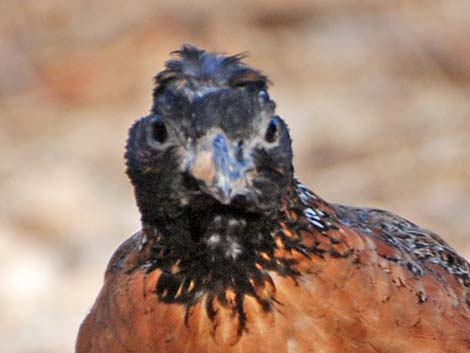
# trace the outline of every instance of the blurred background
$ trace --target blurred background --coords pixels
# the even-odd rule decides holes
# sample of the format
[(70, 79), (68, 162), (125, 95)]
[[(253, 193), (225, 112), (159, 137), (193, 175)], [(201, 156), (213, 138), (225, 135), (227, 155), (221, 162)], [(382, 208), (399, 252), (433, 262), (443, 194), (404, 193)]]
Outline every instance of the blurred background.
[(249, 51), (248, 62), (268, 74), (274, 84), (270, 94), (278, 102), (278, 113), (289, 122), (294, 142), (297, 177), (330, 201), (387, 208), (427, 228), (434, 230), (470, 259), (470, 10), (469, 1), (356, 1), (352, 0), (282, 1), (273, 0), (222, 2), (212, 0), (188, 1), (174, 0), (132, 2), (25, 0), (0, 3), (0, 310), (0, 342), (4, 353), (72, 353), (78, 326), (99, 291), (106, 264), (115, 247), (140, 227), (131, 187), (124, 173), (123, 152), (128, 128), (134, 120), (147, 113), (151, 103), (152, 78), (161, 68), (169, 53), (185, 42), (229, 53)]

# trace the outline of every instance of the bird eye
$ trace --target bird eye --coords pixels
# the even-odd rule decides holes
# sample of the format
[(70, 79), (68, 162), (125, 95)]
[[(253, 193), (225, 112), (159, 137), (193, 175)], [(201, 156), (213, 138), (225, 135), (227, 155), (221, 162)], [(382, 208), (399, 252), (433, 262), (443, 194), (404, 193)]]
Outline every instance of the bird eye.
[(261, 102), (264, 103), (268, 102), (270, 99), (269, 95), (266, 90), (261, 90), (258, 94), (258, 96)]
[(269, 143), (274, 143), (278, 136), (278, 126), (276, 118), (275, 117), (271, 119), (268, 125), (265, 135), (265, 140)]
[(152, 136), (154, 140), (161, 144), (165, 142), (167, 140), (168, 136), (167, 130), (165, 125), (160, 115), (157, 115), (154, 119), (152, 127)]

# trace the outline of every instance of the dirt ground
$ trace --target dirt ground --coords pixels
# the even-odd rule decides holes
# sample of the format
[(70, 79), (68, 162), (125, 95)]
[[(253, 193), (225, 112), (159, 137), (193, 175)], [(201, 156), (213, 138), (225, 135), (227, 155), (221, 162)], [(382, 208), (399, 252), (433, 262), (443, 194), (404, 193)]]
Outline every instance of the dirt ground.
[(138, 2), (24, 0), (0, 4), (0, 248), (0, 345), (5, 353), (71, 353), (80, 321), (90, 307), (100, 287), (106, 262), (119, 243), (139, 228), (139, 216), (133, 200), (132, 190), (124, 173), (123, 152), (128, 127), (138, 117), (147, 113), (151, 102), (152, 76), (160, 70), (169, 53), (185, 42), (229, 53), (249, 51), (248, 62), (266, 73), (274, 84), (270, 94), (278, 102), (278, 112), (289, 124), (294, 141), (296, 173), (301, 180), (326, 199), (342, 203), (386, 208), (438, 233), (470, 259), (470, 18), (470, 1), (355, 1), (351, 0), (291, 1), (274, 0), (223, 2), (208, 0), (194, 2), (145, 0)]

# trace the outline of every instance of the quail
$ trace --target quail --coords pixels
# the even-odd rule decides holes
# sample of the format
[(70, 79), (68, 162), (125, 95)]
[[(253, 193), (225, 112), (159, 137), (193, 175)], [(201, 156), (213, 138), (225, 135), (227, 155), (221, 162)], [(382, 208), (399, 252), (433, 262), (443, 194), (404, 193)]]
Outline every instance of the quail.
[(367, 353), (470, 352), (470, 264), (437, 235), (387, 211), (346, 206), (327, 202), (298, 181), (293, 173), (291, 140), (287, 125), (275, 112), (275, 104), (268, 92), (269, 81), (265, 75), (245, 64), (243, 55), (228, 56), (184, 45), (157, 75), (150, 113), (133, 124), (130, 130), (126, 150), (127, 173), (133, 185), (142, 224), (141, 229), (122, 244), (113, 255), (106, 270), (104, 284), (90, 312), (81, 325), (76, 345), (76, 353), (191, 353), (222, 352), (331, 353), (358, 352)]

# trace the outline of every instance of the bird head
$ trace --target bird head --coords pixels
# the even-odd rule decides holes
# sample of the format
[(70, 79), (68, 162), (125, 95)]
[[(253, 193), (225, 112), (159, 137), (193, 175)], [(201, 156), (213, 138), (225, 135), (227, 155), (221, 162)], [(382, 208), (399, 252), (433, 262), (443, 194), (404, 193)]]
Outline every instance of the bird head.
[(126, 153), (127, 172), (134, 186), (136, 198), (144, 224), (156, 224), (178, 218), (189, 211), (192, 216), (204, 213), (243, 215), (273, 215), (279, 211), (281, 198), (293, 181), (291, 141), (286, 123), (275, 113), (275, 104), (268, 94), (268, 80), (264, 75), (242, 62), (243, 55), (226, 56), (202, 50), (185, 44), (181, 50), (174, 52), (175, 57), (167, 62), (164, 70), (157, 74), (153, 106), (150, 113), (136, 122), (130, 130)]

